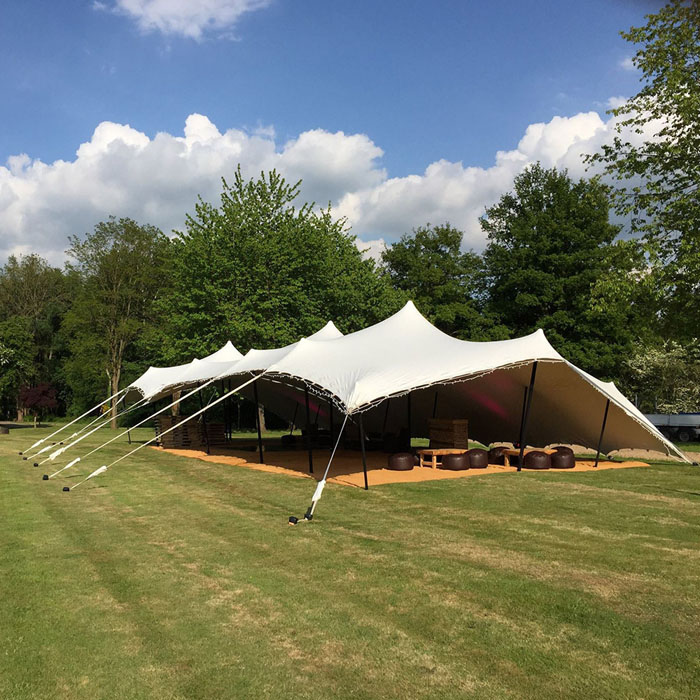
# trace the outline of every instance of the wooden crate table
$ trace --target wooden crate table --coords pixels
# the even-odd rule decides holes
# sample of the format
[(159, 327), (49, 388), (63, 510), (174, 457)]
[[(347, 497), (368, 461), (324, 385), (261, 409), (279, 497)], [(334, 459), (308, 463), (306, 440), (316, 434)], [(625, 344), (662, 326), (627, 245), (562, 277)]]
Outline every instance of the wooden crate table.
[(448, 454), (463, 454), (468, 451), (465, 449), (444, 448), (420, 449), (416, 451), (419, 457), (419, 467), (425, 467), (429, 466), (435, 469), (439, 466), (438, 458)]
[[(503, 451), (504, 460), (504, 464), (507, 468), (511, 466), (510, 461), (510, 457), (519, 457), (520, 449), (516, 448), (508, 449)], [(529, 453), (534, 451), (543, 452), (550, 455), (556, 452), (556, 449), (534, 448), (525, 448), (523, 451), (523, 456)]]

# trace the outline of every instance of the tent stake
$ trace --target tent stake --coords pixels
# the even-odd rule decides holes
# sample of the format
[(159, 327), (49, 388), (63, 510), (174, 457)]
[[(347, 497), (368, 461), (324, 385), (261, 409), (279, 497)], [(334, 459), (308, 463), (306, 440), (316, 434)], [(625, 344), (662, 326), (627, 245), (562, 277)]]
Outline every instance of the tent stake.
[(368, 483), (367, 468), (365, 446), (365, 437), (363, 425), (363, 418), (361, 413), (359, 419), (359, 425), (360, 437), (362, 460), (363, 466), (364, 482), (364, 486), (365, 490), (368, 490)]
[(599, 439), (597, 447), (596, 457), (595, 461), (594, 468), (598, 467), (599, 460), (602, 443), (603, 438), (607, 420), (609, 407), (610, 405), (610, 401), (608, 398), (606, 405), (602, 425)]
[(260, 464), (264, 464), (263, 448), (261, 432), (260, 407), (258, 395), (257, 382), (253, 386), (255, 403), (256, 405), (256, 421), (257, 435)]
[(306, 419), (306, 438), (308, 455), (309, 473), (313, 473), (313, 456), (311, 440), (310, 429), (311, 423), (310, 419), (309, 396), (308, 387), (305, 386), (305, 397)]
[(536, 360), (533, 365), (531, 375), (529, 387), (527, 390), (527, 398), (525, 404), (519, 439), (520, 447), (517, 471), (519, 472), (522, 470), (524, 453), (526, 436), (526, 430), (534, 387), (538, 363)]

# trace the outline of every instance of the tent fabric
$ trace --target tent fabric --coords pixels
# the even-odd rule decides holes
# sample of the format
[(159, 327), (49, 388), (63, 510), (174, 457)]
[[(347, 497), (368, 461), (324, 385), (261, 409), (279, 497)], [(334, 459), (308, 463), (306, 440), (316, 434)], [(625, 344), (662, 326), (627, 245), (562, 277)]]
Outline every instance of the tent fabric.
[(409, 301), (400, 311), (382, 322), (345, 336), (330, 322), (315, 334), (285, 347), (265, 350), (254, 349), (230, 362), (219, 362), (223, 348), (207, 358), (174, 368), (150, 368), (134, 385), (145, 397), (212, 378), (259, 373), (259, 398), (268, 409), (292, 421), (304, 399), (305, 389), (318, 396), (311, 407), (317, 422), (328, 424), (332, 418), (329, 403), (344, 415), (365, 414), (365, 426), (378, 432), (407, 426), (408, 406), (402, 406), (400, 397), (410, 394), (411, 427), (414, 435), (427, 435), (427, 421), (432, 417), (468, 418), (470, 437), (486, 443), (518, 440), (525, 391), (535, 362), (537, 369), (527, 433), (529, 444), (573, 443), (595, 448), (599, 440), (606, 403), (611, 402), (601, 448), (605, 452), (627, 448), (660, 450), (687, 460), (681, 451), (661, 434), (612, 383), (600, 381), (567, 361), (551, 346), (542, 329), (522, 338), (501, 341), (473, 342), (454, 339), (433, 326)]
[[(224, 346), (212, 354), (200, 359), (195, 358), (190, 363), (169, 367), (151, 367), (128, 387), (127, 399), (137, 395), (152, 401), (174, 392), (193, 387), (197, 384), (217, 378), (222, 379), (249, 371), (264, 371), (269, 366), (282, 358), (296, 347), (300, 341), (281, 348), (263, 350), (251, 349), (245, 356), (228, 341)], [(342, 333), (329, 321), (324, 327), (309, 337), (309, 339), (320, 340), (342, 337)]]
[(127, 388), (127, 399), (137, 395), (151, 401), (173, 392), (216, 377), (244, 356), (228, 341), (224, 346), (215, 352), (201, 359), (195, 359), (186, 364), (168, 367), (151, 367)]
[[(450, 415), (468, 418), (475, 431), (471, 434), (487, 443), (497, 440), (516, 439), (522, 413), (523, 389), (528, 385), (533, 363), (538, 362), (537, 379), (532, 401), (528, 432), (532, 444), (545, 444), (558, 441), (597, 447), (606, 403), (610, 398), (611, 406), (602, 445), (603, 452), (626, 448), (656, 449), (686, 459), (685, 455), (668, 440), (610, 383), (601, 382), (568, 362), (551, 346), (542, 330), (518, 339), (487, 342), (472, 342), (455, 339), (436, 328), (419, 313), (411, 301), (402, 310), (384, 321), (357, 332), (336, 338), (305, 338), (266, 368), (266, 376), (300, 381), (333, 400), (341, 412), (351, 414), (368, 411), (387, 399), (439, 386), (443, 395), (441, 417), (449, 407)], [(421, 403), (416, 394), (416, 420), (421, 421)], [(445, 404), (445, 394), (452, 397), (451, 406)], [(427, 407), (433, 401), (423, 400), (422, 404)]]

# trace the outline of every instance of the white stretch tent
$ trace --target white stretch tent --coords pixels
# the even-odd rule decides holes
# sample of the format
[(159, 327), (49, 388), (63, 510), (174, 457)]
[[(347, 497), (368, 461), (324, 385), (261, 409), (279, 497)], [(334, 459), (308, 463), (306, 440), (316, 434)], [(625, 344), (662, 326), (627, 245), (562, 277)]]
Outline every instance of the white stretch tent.
[(132, 398), (136, 395), (149, 401), (154, 401), (161, 397), (219, 376), (223, 372), (230, 369), (234, 363), (244, 357), (229, 340), (223, 347), (210, 355), (200, 359), (195, 358), (190, 363), (168, 367), (151, 367), (127, 388), (127, 399)]
[(250, 351), (243, 357), (231, 345), (228, 354), (221, 352), (176, 368), (151, 368), (131, 386), (149, 399), (212, 377), (227, 377), (261, 373), (258, 384), (261, 402), (279, 415), (291, 419), (291, 410), (301, 402), (304, 389), (334, 404), (339, 412), (350, 416), (363, 413), (368, 430), (406, 425), (406, 412), (396, 401), (400, 396), (411, 395), (411, 425), (414, 435), (427, 435), (427, 421), (431, 416), (468, 418), (470, 438), (486, 443), (517, 440), (523, 412), (524, 391), (531, 381), (533, 364), (538, 366), (532, 393), (526, 439), (529, 444), (542, 445), (558, 442), (597, 448), (608, 400), (609, 404), (605, 430), (599, 445), (604, 453), (625, 448), (659, 450), (684, 459), (688, 459), (668, 440), (612, 384), (600, 381), (567, 361), (551, 346), (542, 330), (518, 339), (487, 342), (467, 342), (450, 337), (431, 325), (409, 301), (404, 308), (383, 322), (344, 336), (330, 322), (314, 335), (282, 348)]

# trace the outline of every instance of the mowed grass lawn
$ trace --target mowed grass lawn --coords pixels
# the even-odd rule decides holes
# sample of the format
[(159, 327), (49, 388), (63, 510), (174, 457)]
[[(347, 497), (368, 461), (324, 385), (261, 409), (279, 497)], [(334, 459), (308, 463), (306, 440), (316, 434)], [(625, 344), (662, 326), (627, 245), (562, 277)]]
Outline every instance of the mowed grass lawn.
[(189, 698), (596, 698), (700, 698), (700, 468), (671, 465), (593, 473), (516, 473), (361, 490), (328, 485), (313, 523), (288, 527), (288, 515), (304, 513), (315, 485), (307, 480), (184, 459), (146, 449), (71, 494), (60, 488), (129, 449), (125, 441), (116, 442), (99, 459), (77, 467), (71, 478), (42, 482), (39, 470), (16, 455), (42, 432), (25, 429), (0, 438), (0, 698)]

